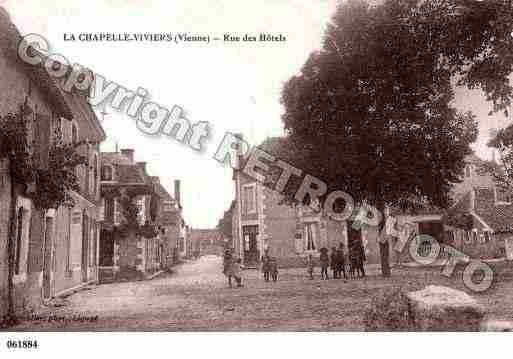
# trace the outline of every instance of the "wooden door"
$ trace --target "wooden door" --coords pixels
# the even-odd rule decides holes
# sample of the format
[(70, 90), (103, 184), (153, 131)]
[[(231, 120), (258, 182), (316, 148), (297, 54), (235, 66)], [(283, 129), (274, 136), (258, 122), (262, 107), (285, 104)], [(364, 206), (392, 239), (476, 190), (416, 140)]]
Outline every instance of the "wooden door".
[(53, 227), (54, 219), (51, 217), (45, 217), (44, 257), (43, 276), (43, 298), (46, 299), (51, 298), (52, 294), (52, 272), (53, 260), (52, 256), (53, 242)]
[(88, 278), (88, 265), (89, 243), (89, 220), (87, 215), (84, 210), (82, 217), (82, 257), (81, 261), (82, 279), (83, 282), (86, 282)]
[(244, 252), (244, 264), (251, 266), (257, 265), (259, 261), (258, 236), (258, 225), (251, 225), (249, 226), (243, 226)]

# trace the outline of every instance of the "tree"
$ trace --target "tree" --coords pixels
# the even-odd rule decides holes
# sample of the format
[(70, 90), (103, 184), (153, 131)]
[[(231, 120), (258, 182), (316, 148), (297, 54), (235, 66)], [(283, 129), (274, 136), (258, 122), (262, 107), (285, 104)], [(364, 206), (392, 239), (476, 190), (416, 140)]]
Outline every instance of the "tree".
[[(311, 54), (299, 73), (285, 84), (282, 94), (282, 103), (286, 109), (282, 119), (291, 142), (298, 148), (294, 163), (306, 172), (324, 181), (328, 186), (328, 192), (342, 190), (350, 194), (357, 203), (367, 202), (381, 211), (387, 206), (407, 207), (420, 202), (444, 208), (451, 203), (449, 192), (453, 183), (459, 182), (464, 166), (463, 158), (471, 152), (469, 145), (477, 138), (477, 123), (472, 113), (460, 113), (450, 105), (454, 95), (451, 81), (473, 88), (482, 88), (493, 105), (492, 111), (506, 110), (512, 96), (512, 90), (507, 80), (513, 65), (511, 1), (489, 1), (484, 3), (468, 0), (438, 1), (389, 0), (378, 6), (371, 6), (360, 0), (351, 0), (341, 4), (327, 28), (321, 50)], [(380, 247), (383, 275), (388, 276), (390, 272), (387, 257), (388, 243)]]
[(220, 218), (217, 225), (217, 229), (222, 233), (225, 238), (230, 238), (230, 240), (233, 236), (232, 231), (233, 221), (232, 217), (235, 204), (235, 201), (232, 201), (228, 210), (225, 211), (222, 218)]

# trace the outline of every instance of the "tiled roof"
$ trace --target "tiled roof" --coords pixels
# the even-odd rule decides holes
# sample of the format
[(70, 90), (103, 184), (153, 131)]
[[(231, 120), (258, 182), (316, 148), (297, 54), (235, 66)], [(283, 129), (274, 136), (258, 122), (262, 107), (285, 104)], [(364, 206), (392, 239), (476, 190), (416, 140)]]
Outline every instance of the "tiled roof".
[[(474, 203), (474, 213), (478, 216), (496, 233), (513, 232), (513, 205), (499, 205), (495, 203), (495, 196), (492, 188), (474, 188), (473, 190), (475, 194)], [(467, 192), (449, 211), (449, 213), (469, 213), (471, 208), (471, 192)]]
[(476, 211), (476, 214), (489, 226), (497, 233), (513, 232), (513, 205), (496, 205), (493, 209), (485, 211)]
[(153, 181), (155, 186), (155, 193), (164, 201), (174, 201), (174, 199), (169, 193), (163, 186), (160, 182)]
[(147, 184), (145, 177), (140, 168), (136, 165), (115, 165), (115, 173), (116, 179), (119, 183), (123, 183), (128, 184), (128, 183)]
[[(65, 117), (72, 118), (72, 112), (67, 103), (61, 90), (56, 84), (45, 68), (42, 64), (36, 65), (31, 65), (22, 61), (19, 57), (17, 53), (18, 46), (22, 38), (21, 34), (17, 28), (12, 22), (10, 16), (6, 10), (0, 6), (0, 46), (6, 56), (8, 56), (15, 61), (18, 66), (23, 69), (25, 73), (41, 90), (47, 101), (54, 105), (52, 110)], [(7, 92), (10, 89), (2, 89)]]
[(495, 195), (493, 189), (485, 188), (477, 188), (475, 191), (475, 213), (485, 221), (487, 225), (491, 227), (496, 232), (509, 232), (513, 231), (513, 205), (501, 205), (495, 204)]

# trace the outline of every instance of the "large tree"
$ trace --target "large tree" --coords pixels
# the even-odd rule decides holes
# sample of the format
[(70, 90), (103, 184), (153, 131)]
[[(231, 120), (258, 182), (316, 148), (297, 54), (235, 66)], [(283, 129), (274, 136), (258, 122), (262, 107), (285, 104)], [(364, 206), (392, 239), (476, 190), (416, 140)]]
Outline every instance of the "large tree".
[[(481, 88), (493, 103), (492, 111), (504, 110), (509, 106), (513, 91), (507, 79), (513, 64), (512, 14), (511, 1), (438, 0), (434, 1), (390, 0), (373, 7), (361, 0), (350, 0), (341, 4), (327, 28), (321, 50), (311, 54), (299, 73), (285, 84), (282, 95), (285, 112), (282, 118), (290, 139), (299, 150), (293, 162), (306, 172), (326, 182), (330, 190), (344, 190), (358, 202), (365, 201), (382, 210), (388, 205), (404, 207), (419, 200), (441, 207), (449, 206), (451, 184), (458, 182), (464, 166), (463, 159), (470, 151), (469, 144), (476, 140), (477, 122), (471, 113), (459, 113), (451, 104), (454, 97), (453, 86), (455, 82), (473, 88)], [(388, 246), (385, 242), (381, 246), (383, 275), (390, 275), (387, 258)]]

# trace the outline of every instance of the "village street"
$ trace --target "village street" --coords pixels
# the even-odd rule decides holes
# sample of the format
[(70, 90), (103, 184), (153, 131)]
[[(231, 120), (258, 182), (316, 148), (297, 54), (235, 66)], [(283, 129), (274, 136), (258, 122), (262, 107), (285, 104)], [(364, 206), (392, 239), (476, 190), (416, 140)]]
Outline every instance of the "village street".
[[(386, 280), (377, 275), (377, 268), (368, 268), (369, 278), (344, 282), (340, 280), (321, 281), (318, 274), (316, 280), (307, 280), (304, 269), (294, 269), (280, 270), (280, 281), (266, 283), (255, 270), (244, 270), (245, 288), (228, 288), (225, 277), (221, 273), (221, 258), (214, 256), (206, 256), (176, 267), (173, 273), (162, 275), (152, 280), (99, 285), (77, 293), (67, 298), (64, 306), (45, 310), (38, 314), (39, 319), (21, 323), (15, 330), (115, 331), (124, 330), (192, 331), (275, 330), (326, 330), (363, 330), (363, 316), (372, 296), (381, 288), (392, 286), (401, 286), (405, 288), (418, 289), (430, 284), (448, 285), (454, 288), (465, 289), (461, 283), (461, 273), (450, 278), (441, 277), (439, 268), (395, 268), (393, 278)], [(506, 267), (499, 267), (499, 282), (488, 293), (475, 296), (486, 308), (491, 318), (513, 319), (513, 309), (508, 300), (513, 294), (513, 282)], [(82, 317), (93, 317), (99, 318), (90, 322), (78, 320)], [(48, 320), (49, 316), (55, 316), (54, 320)]]

